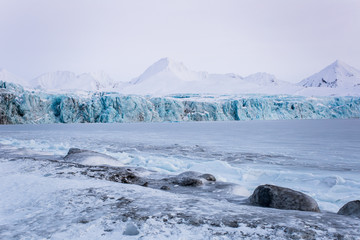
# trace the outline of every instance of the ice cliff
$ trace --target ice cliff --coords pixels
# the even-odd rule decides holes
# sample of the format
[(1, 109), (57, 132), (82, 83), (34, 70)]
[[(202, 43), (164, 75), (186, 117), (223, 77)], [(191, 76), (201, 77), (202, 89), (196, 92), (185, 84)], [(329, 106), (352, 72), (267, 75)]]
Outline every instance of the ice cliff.
[(360, 118), (360, 97), (308, 97), (284, 95), (275, 95), (271, 96), (261, 95), (243, 95), (225, 96), (186, 94), (171, 95), (163, 97), (140, 96), (134, 95), (125, 95), (109, 92), (100, 92), (85, 94), (52, 94), (25, 90), (19, 85), (0, 81), (0, 124), (49, 123), (87, 123), (134, 122), (185, 121), (212, 121), (264, 119), (268, 120), (285, 119), (317, 119), (340, 118)]

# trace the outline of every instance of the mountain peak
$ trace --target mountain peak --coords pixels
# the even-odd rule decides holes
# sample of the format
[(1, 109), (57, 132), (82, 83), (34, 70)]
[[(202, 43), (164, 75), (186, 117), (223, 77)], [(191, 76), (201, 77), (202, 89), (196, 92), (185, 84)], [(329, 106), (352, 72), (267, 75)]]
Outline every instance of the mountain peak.
[(175, 71), (180, 70), (188, 70), (186, 66), (181, 62), (176, 61), (168, 57), (164, 57), (166, 58), (162, 58), (149, 67), (148, 69), (152, 68), (152, 69), (161, 71), (164, 70), (171, 70)]
[(72, 90), (76, 90), (97, 91), (103, 89), (109, 88), (113, 88), (115, 84), (111, 78), (104, 72), (98, 72), (84, 73), (77, 75), (76, 73), (69, 71), (57, 71), (45, 73), (32, 80), (32, 85), (35, 88), (50, 90)]
[(175, 60), (172, 60), (172, 59), (168, 57), (165, 57), (160, 59), (156, 62), (154, 63), (157, 64), (155, 63), (162, 64), (160, 63), (168, 65), (171, 64), (169, 63)]
[(137, 78), (133, 79), (131, 82), (132, 84), (136, 84), (143, 81), (144, 80), (152, 77), (159, 74), (163, 74), (179, 76), (193, 72), (187, 68), (182, 62), (179, 62), (167, 57), (164, 58), (162, 58), (153, 64), (145, 70), (143, 74), (142, 74)]
[(347, 69), (349, 71), (353, 71), (350, 69), (355, 69), (343, 61), (339, 60), (337, 60), (335, 61), (326, 68), (344, 69)]
[(341, 65), (348, 65), (346, 63), (341, 60), (337, 59), (330, 65), (338, 66)]
[(360, 84), (360, 71), (353, 67), (340, 60), (336, 60), (336, 61), (326, 67), (319, 72), (305, 79), (298, 84), (305, 87), (328, 87), (332, 88), (341, 87), (351, 87)]

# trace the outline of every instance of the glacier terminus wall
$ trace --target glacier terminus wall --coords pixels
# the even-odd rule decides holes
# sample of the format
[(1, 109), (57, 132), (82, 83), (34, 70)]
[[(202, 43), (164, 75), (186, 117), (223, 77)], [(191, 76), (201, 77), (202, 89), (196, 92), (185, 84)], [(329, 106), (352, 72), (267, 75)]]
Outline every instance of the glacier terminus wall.
[(126, 122), (150, 122), (173, 121), (213, 121), (246, 120), (309, 119), (350, 118), (360, 118), (360, 97), (309, 97), (285, 95), (274, 95), (270, 96), (264, 95), (224, 95), (182, 94), (159, 97), (132, 95), (126, 95), (110, 92), (97, 92), (85, 94), (68, 93), (64, 94), (53, 94), (36, 91), (26, 91), (19, 85), (0, 81), (0, 124), (57, 123), (97, 123)]

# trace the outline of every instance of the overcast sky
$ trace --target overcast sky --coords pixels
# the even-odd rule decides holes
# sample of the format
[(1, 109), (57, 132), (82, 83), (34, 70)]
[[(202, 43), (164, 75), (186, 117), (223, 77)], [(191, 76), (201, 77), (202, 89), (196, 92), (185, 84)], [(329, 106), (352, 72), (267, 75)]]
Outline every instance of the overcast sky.
[(126, 81), (141, 74), (147, 67), (162, 57), (168, 57), (182, 62), (191, 69), (219, 73), (233, 72), (245, 76), (259, 71), (272, 73), (282, 80), (296, 82), (321, 69), (337, 59), (341, 60), (359, 69), (360, 65), (360, 0), (178, 0), (131, 0), (127, 1), (111, 0), (0, 0), (0, 67), (25, 78), (33, 78), (44, 72), (60, 70), (69, 70), (77, 73), (104, 70), (118, 80)]

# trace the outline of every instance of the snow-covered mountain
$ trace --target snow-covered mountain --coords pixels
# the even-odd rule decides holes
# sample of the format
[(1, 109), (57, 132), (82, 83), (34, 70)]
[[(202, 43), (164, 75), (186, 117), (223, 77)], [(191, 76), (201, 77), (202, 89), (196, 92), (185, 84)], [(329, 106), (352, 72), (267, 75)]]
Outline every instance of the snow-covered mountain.
[(153, 64), (144, 71), (139, 77), (135, 78), (129, 82), (128, 86), (124, 88), (125, 93), (146, 94), (164, 94), (178, 92), (184, 92), (182, 91), (187, 85), (191, 85), (192, 82), (198, 82), (205, 78), (206, 72), (196, 72), (188, 69), (183, 63), (175, 61), (171, 59), (167, 58), (163, 58)]
[(244, 77), (233, 73), (221, 74), (211, 74), (207, 72), (191, 70), (182, 63), (169, 58), (162, 58), (150, 66), (139, 76), (127, 82), (114, 81), (110, 76), (103, 72), (77, 74), (67, 71), (60, 71), (47, 73), (43, 74), (36, 78), (29, 81), (19, 78), (5, 70), (0, 70), (0, 80), (19, 84), (29, 89), (38, 89), (44, 91), (56, 92), (79, 91), (105, 91), (118, 92), (122, 94), (153, 95), (164, 96), (162, 95), (187, 93), (200, 94), (264, 94), (273, 95), (280, 94), (310, 96), (328, 96), (332, 95), (345, 96), (360, 96), (360, 71), (340, 61), (336, 61), (319, 72), (311, 76), (296, 84), (280, 80), (271, 74), (262, 72), (257, 73)]
[(259, 73), (252, 74), (244, 78), (244, 80), (250, 83), (251, 83), (263, 86), (278, 86), (282, 84), (284, 84), (284, 82), (279, 80), (273, 75), (268, 73), (262, 72), (257, 72)]
[(116, 84), (106, 73), (102, 72), (87, 73), (83, 73), (78, 75), (72, 72), (68, 71), (57, 71), (43, 74), (36, 78), (30, 81), (30, 85), (37, 89), (48, 90), (80, 90), (91, 91), (106, 90), (114, 88)]
[(22, 85), (23, 86), (28, 87), (28, 83), (23, 79), (10, 72), (5, 69), (0, 69), (0, 81), (9, 82), (10, 82)]
[(188, 81), (197, 81), (203, 79), (208, 74), (204, 72), (196, 72), (188, 69), (182, 62), (178, 62), (173, 60), (169, 58), (163, 58), (153, 64), (145, 70), (143, 74), (136, 78), (131, 81), (132, 84), (140, 84), (146, 81), (148, 82), (155, 80), (158, 84), (164, 81), (176, 81), (181, 82)]
[(299, 85), (306, 87), (318, 87), (339, 88), (348, 88), (360, 86), (360, 71), (357, 69), (341, 61), (337, 60), (319, 72), (301, 81)]
[(233, 73), (223, 74), (212, 74), (205, 72), (199, 72), (188, 69), (183, 63), (167, 58), (162, 58), (151, 66), (142, 74), (138, 77), (132, 80), (128, 86), (123, 90), (125, 93), (144, 94), (161, 94), (184, 93), (208, 93), (225, 94), (259, 92), (264, 94), (265, 86), (270, 93), (273, 87), (277, 87), (284, 84), (273, 75), (266, 73), (259, 73), (253, 74), (245, 78)]

